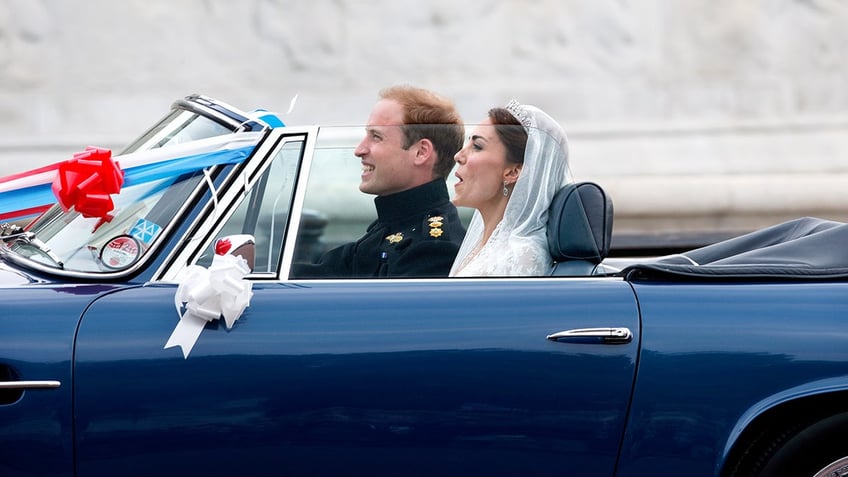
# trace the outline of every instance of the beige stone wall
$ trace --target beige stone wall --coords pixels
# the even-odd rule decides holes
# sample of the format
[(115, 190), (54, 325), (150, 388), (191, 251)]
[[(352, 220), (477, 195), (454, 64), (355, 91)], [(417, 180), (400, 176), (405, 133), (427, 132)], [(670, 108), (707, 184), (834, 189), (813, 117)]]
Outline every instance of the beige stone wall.
[(578, 179), (598, 180), (614, 195), (618, 230), (749, 228), (798, 215), (818, 215), (847, 220), (848, 138), (848, 3), (837, 0), (259, 0), (0, 0), (0, 173), (4, 174), (59, 160), (89, 144), (118, 148), (160, 116), (172, 100), (197, 91), (249, 110), (258, 106), (283, 113), (297, 94), (295, 110), (283, 118), (289, 123), (348, 124), (363, 122), (379, 88), (402, 81), (431, 88), (453, 97), (470, 123), (482, 117), (488, 108), (514, 98), (541, 106), (562, 122), (571, 137), (573, 168)]

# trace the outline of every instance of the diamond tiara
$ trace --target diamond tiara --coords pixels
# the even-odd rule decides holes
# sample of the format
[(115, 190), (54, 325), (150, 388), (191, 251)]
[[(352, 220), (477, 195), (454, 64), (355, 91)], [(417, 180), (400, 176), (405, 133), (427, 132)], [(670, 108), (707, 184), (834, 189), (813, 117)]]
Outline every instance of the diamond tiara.
[(532, 121), (529, 115), (526, 110), (522, 107), (520, 103), (514, 99), (511, 99), (505, 107), (524, 127), (528, 128), (532, 126)]

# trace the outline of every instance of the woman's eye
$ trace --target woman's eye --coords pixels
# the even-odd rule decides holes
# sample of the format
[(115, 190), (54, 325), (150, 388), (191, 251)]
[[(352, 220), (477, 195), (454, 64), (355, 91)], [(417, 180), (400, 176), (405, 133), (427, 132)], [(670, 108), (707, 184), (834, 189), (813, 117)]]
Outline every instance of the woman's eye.
[(479, 143), (472, 142), (471, 145), (473, 150), (475, 151), (479, 151), (483, 149), (482, 145), (478, 144)]

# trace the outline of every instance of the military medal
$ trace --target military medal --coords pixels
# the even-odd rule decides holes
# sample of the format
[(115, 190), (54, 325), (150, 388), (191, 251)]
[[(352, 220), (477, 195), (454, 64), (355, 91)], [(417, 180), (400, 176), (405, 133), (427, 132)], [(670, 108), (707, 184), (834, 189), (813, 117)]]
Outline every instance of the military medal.
[(429, 234), (432, 237), (436, 238), (440, 237), (443, 233), (442, 227), (443, 225), (443, 217), (439, 216), (429, 217), (428, 220), (430, 229)]
[(391, 244), (395, 244), (401, 242), (403, 239), (403, 234), (401, 233), (397, 233), (386, 236), (385, 239)]

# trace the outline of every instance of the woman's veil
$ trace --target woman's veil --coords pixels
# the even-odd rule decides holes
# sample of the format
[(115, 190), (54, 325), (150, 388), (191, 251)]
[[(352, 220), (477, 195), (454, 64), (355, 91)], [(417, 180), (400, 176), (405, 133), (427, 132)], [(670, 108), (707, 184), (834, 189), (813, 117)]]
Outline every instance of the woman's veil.
[[(480, 275), (527, 275), (544, 274), (544, 267), (552, 265), (550, 257), (537, 251), (547, 251), (547, 236), (546, 232), (548, 209), (556, 192), (572, 179), (568, 163), (568, 142), (563, 128), (550, 116), (535, 106), (518, 104), (513, 99), (506, 107), (521, 123), (528, 134), (522, 169), (505, 210), (504, 216), (485, 246), (476, 256), (474, 260), (484, 260), (482, 268), (475, 266)], [(477, 248), (483, 234), (483, 221), (479, 212), (475, 211), (451, 271), (452, 277), (461, 268), (470, 253)], [(527, 254), (534, 249), (537, 253)], [(534, 263), (526, 263), (529, 258)]]

